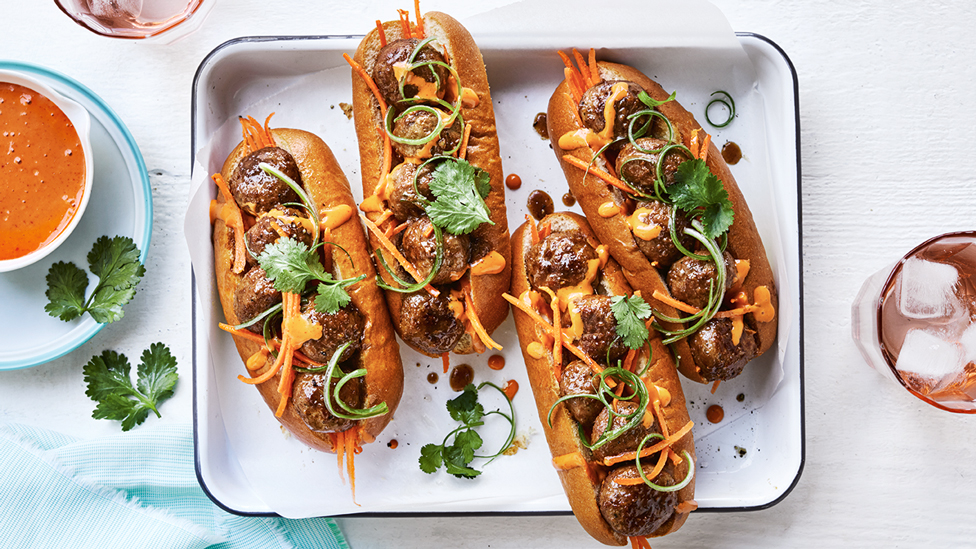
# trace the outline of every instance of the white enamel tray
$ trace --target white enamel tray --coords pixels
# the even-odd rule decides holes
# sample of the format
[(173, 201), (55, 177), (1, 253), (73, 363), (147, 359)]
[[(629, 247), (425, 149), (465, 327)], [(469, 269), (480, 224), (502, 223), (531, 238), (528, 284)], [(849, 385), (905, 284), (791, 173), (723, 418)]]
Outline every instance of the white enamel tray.
[[(475, 382), (516, 380), (522, 389), (515, 398), (518, 432), (528, 440), (528, 448), (484, 466), (485, 475), (474, 481), (421, 473), (417, 465), (421, 445), (440, 440), (453, 427), (444, 410), (444, 402), (454, 396), (444, 374), (435, 385), (427, 381), (428, 372), (440, 372), (441, 365), (402, 346), (406, 390), (394, 420), (378, 440), (357, 457), (357, 506), (338, 477), (334, 456), (315, 453), (282, 432), (255, 390), (235, 379), (244, 369), (229, 338), (213, 326), (222, 319), (209, 268), (194, 262), (194, 405), (196, 469), (201, 485), (216, 503), (235, 514), (280, 514), (291, 517), (351, 514), (482, 513), (560, 513), (570, 511), (550, 458), (527, 381), (511, 316), (495, 334), (508, 364), (498, 373), (485, 368), (487, 357), (454, 358), (451, 366), (465, 362), (475, 367)], [(599, 58), (635, 65), (671, 91), (701, 121), (710, 92), (723, 89), (735, 96), (739, 115), (726, 129), (708, 128), (719, 146), (730, 140), (741, 146), (745, 158), (732, 169), (751, 206), (777, 276), (781, 304), (778, 346), (748, 366), (742, 378), (723, 384), (713, 396), (705, 386), (685, 382), (692, 418), (696, 423), (697, 499), (701, 510), (748, 510), (768, 507), (785, 498), (800, 477), (804, 460), (803, 369), (799, 138), (796, 73), (785, 53), (769, 40), (757, 35), (737, 34), (745, 54), (739, 64), (695, 71), (668, 61), (677, 55), (635, 46), (598, 50)], [(230, 151), (205, 148), (217, 134), (230, 131), (238, 115), (264, 116), (273, 111), (272, 127), (298, 127), (317, 133), (332, 147), (361, 200), (358, 153), (352, 122), (341, 109), (351, 101), (350, 71), (341, 54), (355, 52), (359, 37), (261, 37), (236, 39), (219, 46), (200, 65), (193, 85), (193, 155), (204, 149), (208, 157), (194, 159), (212, 173)], [(554, 50), (590, 46), (553, 38), (523, 43), (479, 38), (492, 88), (505, 172), (521, 175), (522, 187), (506, 196), (511, 229), (524, 222), (527, 195), (537, 188), (547, 192), (559, 206), (567, 186), (549, 145), (531, 128), (534, 115), (545, 111), (550, 94), (562, 77), (562, 66)], [(187, 219), (187, 238), (209, 238), (208, 224)], [(705, 410), (716, 403), (724, 408), (726, 418), (716, 425), (706, 421)], [(500, 440), (487, 433), (486, 449)]]

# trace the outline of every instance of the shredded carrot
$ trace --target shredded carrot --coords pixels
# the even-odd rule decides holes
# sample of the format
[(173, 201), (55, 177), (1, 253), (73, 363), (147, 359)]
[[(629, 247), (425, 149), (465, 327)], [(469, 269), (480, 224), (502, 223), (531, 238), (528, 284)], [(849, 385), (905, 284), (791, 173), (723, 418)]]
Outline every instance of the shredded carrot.
[(273, 147), (277, 145), (276, 144), (269, 124), (271, 118), (276, 114), (272, 111), (267, 117), (264, 124), (264, 128), (267, 141), (268, 145)]
[(233, 273), (238, 274), (242, 273), (246, 264), (246, 257), (245, 232), (242, 213), (230, 191), (227, 183), (220, 173), (215, 173), (212, 178), (219, 190), (225, 201), (224, 207), (230, 208), (231, 213), (230, 218), (224, 220), (227, 225), (233, 229), (234, 237), (234, 260), (231, 269)]
[(590, 47), (589, 54), (589, 68), (591, 76), (594, 81), (594, 84), (598, 84), (602, 82), (602, 77), (600, 77), (599, 69), (596, 60), (595, 49)]
[(450, 366), (450, 357), (449, 352), (446, 352), (441, 355), (443, 367), (443, 373), (448, 373)]
[(553, 457), (552, 461), (555, 468), (559, 470), (567, 470), (579, 467), (583, 467), (587, 466), (584, 456), (578, 451), (562, 455)]
[(679, 513), (689, 513), (697, 509), (698, 507), (697, 501), (693, 500), (687, 500), (681, 502), (675, 507), (675, 511)]
[[(645, 447), (640, 453), (641, 458), (649, 456), (669, 448), (691, 431), (694, 425), (694, 421), (688, 421), (686, 424), (674, 433), (650, 447)], [(636, 459), (639, 455), (634, 450), (605, 458), (604, 457), (603, 464), (609, 466), (622, 462)]]
[[(552, 322), (552, 326), (556, 329), (562, 332), (561, 319), (559, 315), (560, 310), (558, 297), (549, 287), (542, 287), (541, 290), (547, 293), (550, 297), (550, 308), (553, 314)], [(556, 379), (561, 379), (562, 354), (562, 343), (561, 338), (554, 338), (553, 349), (553, 360)]]
[(541, 240), (537, 225), (534, 218), (529, 214), (525, 214), (526, 221), (529, 225), (532, 238), (532, 244), (538, 244)]
[(409, 224), (405, 222), (395, 226), (389, 233), (390, 237), (394, 236), (404, 231), (409, 225)]
[(388, 219), (393, 216), (392, 210), (386, 210), (372, 222), (379, 227), (383, 225)]
[[(698, 129), (694, 129), (690, 138), (689, 150), (690, 149), (693, 156), (698, 159), (705, 160), (708, 152), (711, 136), (705, 131)], [(700, 134), (704, 134), (704, 138), (700, 138)]]
[(568, 84), (575, 103), (579, 103), (581, 101), (583, 94), (587, 89), (584, 85), (583, 78), (578, 69), (573, 64), (569, 57), (563, 51), (557, 51), (565, 66), (564, 77)]
[(364, 81), (370, 89), (377, 100), (379, 104), (381, 112), (381, 118), (385, 121), (387, 107), (386, 103), (371, 76), (367, 73), (365, 69), (356, 62), (347, 53), (343, 53), (343, 57), (352, 68)]
[(414, 0), (415, 14), (417, 22), (416, 29), (416, 38), (422, 41), (425, 37), (425, 33), (423, 19), (420, 10), (420, 0)]
[(462, 138), (458, 151), (458, 158), (462, 160), (466, 159), (466, 154), (467, 146), (469, 139), (471, 131), (471, 123), (466, 123), (464, 127)]
[(625, 357), (623, 364), (623, 368), (629, 371), (634, 372), (633, 363), (634, 363), (634, 359), (636, 355), (636, 349), (629, 349)]
[(655, 399), (652, 407), (659, 421), (660, 426), (662, 431), (662, 435), (666, 438), (671, 437), (661, 408), (662, 404), (660, 399)]
[[(408, 261), (379, 227), (378, 227), (364, 215), (360, 214), (368, 229), (374, 234), (381, 244), (403, 267), (416, 281), (422, 281), (426, 277), (421, 277), (412, 264)], [(429, 284), (425, 288), (435, 297), (439, 296), (440, 292)]]
[(598, 177), (607, 183), (624, 191), (630, 194), (636, 194), (634, 190), (630, 188), (627, 184), (605, 171), (568, 154), (564, 154), (561, 158), (568, 163), (574, 166)]
[[(645, 472), (646, 476), (651, 479), (655, 479), (663, 470), (668, 458), (669, 452), (665, 451), (662, 451), (659, 456), (654, 468), (649, 473)], [(639, 477), (635, 478), (618, 478), (613, 481), (617, 484), (626, 486), (629, 485), (638, 485), (644, 483), (643, 479)]]
[(402, 36), (405, 38), (411, 38), (411, 31), (409, 17), (409, 11), (400, 9), (396, 11), (398, 11), (401, 25)]
[[(240, 330), (236, 329), (231, 326), (224, 323), (218, 323), (218, 327), (222, 330), (227, 332), (235, 336), (247, 339), (263, 344), (265, 343), (264, 337), (248, 330)], [(326, 365), (313, 360), (297, 349), (293, 354), (296, 360), (312, 367), (319, 367)], [(276, 349), (281, 348), (281, 342), (275, 339), (268, 342)]]
[(563, 345), (590, 367), (595, 373), (599, 373), (603, 371), (603, 367), (598, 364), (586, 353), (565, 339), (562, 334), (557, 334), (553, 326), (538, 313), (528, 306), (509, 294), (505, 293), (502, 297), (505, 299), (536, 322), (553, 336), (562, 338)]
[(711, 394), (714, 394), (717, 390), (721, 382), (721, 380), (715, 380), (711, 388)]
[(650, 545), (646, 538), (642, 536), (632, 536), (629, 538), (633, 549), (651, 549)]
[(330, 438), (332, 443), (332, 447), (336, 454), (337, 458), (337, 467), (339, 474), (340, 480), (345, 483), (344, 469), (343, 464), (344, 450), (345, 446), (344, 443), (345, 431), (341, 432), (335, 433), (330, 433)]
[(654, 290), (652, 296), (663, 303), (672, 307), (680, 311), (692, 314), (699, 312), (699, 309), (676, 299), (658, 290)]
[(387, 40), (384, 28), (382, 23), (378, 18), (376, 21), (376, 25), (381, 46), (387, 46)]
[(343, 432), (344, 434), (346, 461), (353, 501), (355, 502), (355, 461), (354, 457), (356, 453), (357, 443), (356, 431), (353, 429), (349, 429)]
[(586, 85), (587, 89), (594, 85), (593, 77), (590, 73), (589, 68), (585, 60), (578, 50), (574, 48), (573, 51), (573, 57), (575, 60), (579, 71), (583, 78)]
[(502, 350), (502, 346), (493, 340), (487, 332), (480, 321), (474, 306), (474, 302), (470, 286), (469, 284), (463, 295), (466, 303), (465, 313), (474, 330), (485, 346), (491, 349)]

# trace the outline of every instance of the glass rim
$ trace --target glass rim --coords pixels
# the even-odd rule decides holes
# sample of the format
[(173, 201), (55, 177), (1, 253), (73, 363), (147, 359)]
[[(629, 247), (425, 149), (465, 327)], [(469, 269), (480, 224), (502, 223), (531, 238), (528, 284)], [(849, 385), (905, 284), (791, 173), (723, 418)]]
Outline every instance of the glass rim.
[(145, 33), (134, 35), (126, 35), (106, 32), (92, 26), (74, 12), (63, 5), (62, 0), (54, 0), (54, 2), (62, 12), (77, 24), (95, 34), (110, 38), (128, 40), (144, 40), (157, 37), (172, 30), (192, 18), (200, 9), (206, 1), (213, 1), (211, 0), (191, 0), (195, 3), (187, 12), (177, 19), (161, 27)]

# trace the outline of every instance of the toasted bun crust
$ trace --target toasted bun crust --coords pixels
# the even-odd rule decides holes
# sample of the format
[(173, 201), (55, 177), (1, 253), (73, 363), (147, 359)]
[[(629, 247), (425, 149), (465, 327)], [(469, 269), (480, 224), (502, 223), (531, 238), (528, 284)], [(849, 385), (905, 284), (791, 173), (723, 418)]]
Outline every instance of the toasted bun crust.
[[(475, 309), (484, 328), (490, 335), (508, 316), (508, 305), (500, 296), (508, 289), (511, 275), (509, 235), (504, 197), (505, 189), (493, 108), (483, 57), (469, 32), (451, 16), (438, 12), (429, 12), (423, 15), (423, 25), (427, 37), (436, 37), (438, 44), (447, 50), (451, 64), (457, 72), (461, 85), (474, 91), (480, 99), (475, 107), (462, 107), (462, 118), (472, 126), (464, 158), (473, 165), (487, 171), (491, 178), (491, 192), (485, 200), (495, 225), (483, 225), (476, 233), (491, 243), (491, 249), (505, 257), (506, 267), (498, 274), (463, 275), (469, 280)], [(374, 194), (383, 170), (384, 143), (380, 129), (384, 125), (378, 102), (363, 79), (353, 70), (353, 110), (360, 151), (363, 192), (366, 198)], [(382, 47), (378, 31), (374, 29), (362, 40), (353, 60), (371, 74), (378, 54)], [(398, 324), (403, 294), (387, 290), (386, 298), (395, 327), (402, 334)], [(400, 21), (390, 21), (383, 24), (386, 40), (391, 42), (403, 37)], [(466, 333), (453, 352), (464, 354), (475, 352), (478, 347)], [(380, 268), (380, 274), (392, 286), (393, 280)], [(372, 249), (376, 249), (378, 242), (370, 235)]]
[[(512, 309), (525, 364), (542, 425), (553, 457), (579, 452), (586, 456), (590, 455), (579, 439), (577, 424), (565, 406), (557, 406), (552, 415), (552, 428), (548, 426), (549, 412), (560, 397), (559, 383), (554, 375), (552, 350), (537, 359), (526, 350), (531, 342), (540, 341), (542, 332), (534, 320), (517, 308)], [(627, 538), (613, 530), (601, 514), (597, 497), (600, 485), (596, 477), (590, 477), (600, 465), (591, 465), (591, 470), (581, 467), (557, 471), (574, 513), (583, 527), (592, 537), (607, 545), (626, 545)], [(656, 333), (652, 331), (652, 354), (657, 358), (644, 378), (671, 393), (671, 403), (662, 409), (670, 432), (676, 431), (690, 421), (682, 388), (670, 353)], [(512, 295), (517, 297), (530, 288), (525, 256), (533, 242), (531, 227), (526, 223), (516, 229), (512, 236), (513, 262)], [(549, 215), (539, 222), (540, 226), (548, 222), (554, 231), (578, 231), (593, 239), (597, 239), (594, 232), (584, 218), (571, 212), (560, 212)], [(602, 272), (602, 285), (609, 295), (630, 295), (632, 290), (617, 263), (611, 258)], [(654, 537), (662, 536), (680, 528), (690, 512), (676, 513), (654, 533)], [(694, 457), (694, 439), (689, 433), (672, 447), (679, 455), (686, 450)], [(695, 480), (678, 492), (679, 502), (690, 502), (694, 497)], [(683, 478), (688, 468), (686, 463), (678, 470), (679, 478)]]
[[(363, 229), (354, 213), (350, 219), (332, 230), (332, 239), (343, 247), (348, 255), (333, 247), (332, 258), (339, 278), (350, 278), (365, 274), (365, 279), (347, 288), (353, 303), (366, 318), (365, 335), (359, 357), (360, 367), (368, 369), (365, 379), (365, 408), (385, 401), (390, 411), (386, 415), (358, 422), (357, 428), (362, 442), (372, 442), (393, 417), (403, 391), (403, 371), (397, 342), (381, 292), (375, 283), (375, 272), (366, 245)], [(292, 154), (298, 164), (305, 189), (320, 212), (344, 203), (356, 212), (356, 206), (347, 181), (332, 152), (320, 138), (308, 132), (292, 129), (273, 129), (272, 133), (278, 146)], [(218, 293), (227, 322), (232, 325), (241, 323), (234, 311), (234, 293), (243, 276), (232, 272), (234, 245), (233, 230), (217, 217), (214, 224), (213, 236)], [(278, 421), (300, 440), (311, 447), (324, 452), (334, 452), (329, 435), (310, 431), (293, 406), (289, 404)], [(256, 387), (270, 408), (276, 410), (281, 400), (277, 388), (281, 373)], [(234, 150), (223, 165), (222, 176), (228, 181), (236, 166), (247, 153), (242, 142)], [(246, 361), (260, 349), (259, 343), (235, 336), (234, 340), (242, 359)], [(255, 378), (263, 369), (249, 372)], [(218, 196), (218, 204), (223, 202), (222, 196)]]
[[(582, 126), (568, 83), (564, 79), (551, 97), (547, 111), (548, 127), (552, 147), (562, 167), (570, 188), (600, 241), (608, 246), (613, 257), (620, 264), (627, 279), (654, 308), (669, 316), (677, 316), (677, 311), (652, 297), (655, 289), (670, 295), (665, 280), (666, 272), (658, 271), (638, 248), (626, 219), (622, 216), (602, 217), (598, 212), (600, 205), (615, 200), (607, 185), (595, 184), (593, 175), (584, 183), (584, 171), (563, 161), (563, 155), (571, 155), (587, 163), (591, 161), (593, 153), (589, 146), (565, 151), (558, 146), (559, 137)], [(751, 297), (756, 287), (767, 286), (770, 290), (773, 308), (778, 311), (778, 300), (773, 273), (751, 212), (729, 168), (716, 145), (711, 142), (706, 160), (707, 168), (723, 182), (733, 207), (734, 222), (728, 233), (728, 250), (736, 259), (749, 259), (751, 267), (742, 288)], [(606, 62), (598, 62), (601, 77), (606, 81), (626, 80), (641, 86), (654, 100), (663, 101), (670, 95), (656, 82), (629, 66)], [(689, 139), (694, 129), (702, 129), (692, 114), (674, 100), (657, 107), (671, 122), (684, 139)], [(773, 345), (777, 328), (777, 322), (756, 322), (749, 313), (745, 318), (747, 327), (756, 332), (758, 357)], [(700, 375), (686, 340), (672, 344), (679, 358), (679, 369), (683, 375), (700, 383), (709, 383)]]

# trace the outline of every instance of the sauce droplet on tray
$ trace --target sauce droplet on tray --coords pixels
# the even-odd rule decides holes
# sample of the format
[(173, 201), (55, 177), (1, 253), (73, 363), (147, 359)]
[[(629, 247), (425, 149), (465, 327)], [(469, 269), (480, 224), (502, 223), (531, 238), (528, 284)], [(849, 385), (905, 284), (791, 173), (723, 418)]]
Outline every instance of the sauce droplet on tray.
[(467, 364), (461, 364), (454, 367), (450, 374), (450, 385), (452, 389), (457, 392), (463, 391), (465, 387), (473, 381), (473, 368)]
[(713, 423), (717, 423), (721, 422), (724, 418), (724, 411), (722, 407), (718, 405), (711, 405), (706, 411), (706, 418), (709, 422)]
[(527, 205), (529, 212), (535, 219), (539, 220), (553, 212), (554, 206), (552, 199), (548, 194), (540, 190), (534, 190), (528, 197)]
[(721, 151), (723, 157), (727, 164), (734, 165), (740, 161), (742, 157), (742, 153), (740, 147), (735, 143), (730, 141), (724, 144)]

